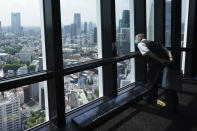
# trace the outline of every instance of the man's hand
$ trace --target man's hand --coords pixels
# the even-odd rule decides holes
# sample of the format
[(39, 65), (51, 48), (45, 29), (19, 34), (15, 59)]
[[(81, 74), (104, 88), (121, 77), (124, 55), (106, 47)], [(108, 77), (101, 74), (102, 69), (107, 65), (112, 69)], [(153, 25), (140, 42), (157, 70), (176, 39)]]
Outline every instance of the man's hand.
[(173, 57), (169, 57), (170, 62), (174, 62), (174, 61)]
[(170, 64), (170, 61), (169, 60), (161, 59), (160, 58), (160, 62), (161, 64), (166, 66)]

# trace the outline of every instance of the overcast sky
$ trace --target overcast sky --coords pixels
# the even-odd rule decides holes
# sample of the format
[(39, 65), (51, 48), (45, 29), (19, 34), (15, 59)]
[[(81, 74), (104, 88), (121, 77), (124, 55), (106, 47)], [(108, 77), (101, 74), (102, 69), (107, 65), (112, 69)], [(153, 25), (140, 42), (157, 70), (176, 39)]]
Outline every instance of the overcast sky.
[[(0, 20), (2, 24), (2, 26), (6, 26), (10, 25), (11, 21), (11, 12), (20, 12), (21, 14), (21, 22), (22, 26), (40, 26), (40, 0), (0, 0)], [(96, 5), (96, 0), (61, 0), (61, 9), (62, 21), (63, 25), (73, 23), (73, 17), (74, 13), (81, 13), (81, 16), (82, 22), (87, 21), (89, 21), (96, 22), (97, 18)], [(117, 8), (116, 14), (117, 19), (120, 19), (122, 12), (122, 10), (127, 9), (129, 9), (129, 0), (116, 0)], [(184, 4), (182, 5), (186, 5), (187, 0), (183, 0)]]

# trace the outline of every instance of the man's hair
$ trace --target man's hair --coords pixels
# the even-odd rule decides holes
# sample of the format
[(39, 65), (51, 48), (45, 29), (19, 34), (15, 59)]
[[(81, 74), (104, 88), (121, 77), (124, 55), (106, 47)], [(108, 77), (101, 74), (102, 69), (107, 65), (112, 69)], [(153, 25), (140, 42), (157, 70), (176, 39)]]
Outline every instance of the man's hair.
[(135, 36), (139, 37), (143, 38), (141, 39), (145, 38), (145, 34), (141, 33), (140, 33)]

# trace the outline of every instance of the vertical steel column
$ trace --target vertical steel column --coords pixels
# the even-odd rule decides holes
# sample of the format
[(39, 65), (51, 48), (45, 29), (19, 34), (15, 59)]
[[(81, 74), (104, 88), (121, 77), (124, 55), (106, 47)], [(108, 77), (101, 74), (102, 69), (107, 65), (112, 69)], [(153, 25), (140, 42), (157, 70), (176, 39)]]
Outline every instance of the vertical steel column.
[(154, 0), (154, 24), (155, 22), (154, 27), (154, 38), (155, 42), (159, 43), (163, 45), (165, 45), (165, 0)]
[(190, 0), (189, 3), (189, 7), (188, 24), (188, 30), (187, 34), (184, 35), (187, 35), (187, 40), (186, 47), (192, 50), (190, 51), (192, 52), (187, 52), (186, 54), (185, 71), (185, 76), (188, 77), (195, 76), (197, 72), (196, 68), (197, 64), (197, 60), (196, 62), (195, 58), (197, 54), (196, 52), (197, 48), (197, 44), (196, 43), (197, 39), (196, 34), (197, 36), (197, 29), (196, 31), (197, 25), (197, 1), (195, 0)]
[(44, 19), (45, 33), (46, 53), (46, 60), (47, 68), (48, 70), (52, 70), (55, 74), (54, 75), (54, 79), (48, 81), (48, 90), (49, 110), (49, 118), (52, 122), (54, 119), (55, 124), (56, 124), (60, 127), (65, 125), (65, 111), (64, 90), (64, 82), (62, 74), (63, 66), (62, 46), (61, 33), (61, 26), (60, 5), (60, 1), (54, 0), (43, 0), (44, 10)]
[(181, 46), (181, 10), (182, 0), (172, 0), (171, 3), (171, 41), (172, 53), (174, 57), (176, 66), (180, 69), (180, 64), (181, 54), (180, 50)]
[[(116, 56), (116, 50), (115, 46), (116, 38), (116, 34), (115, 15), (115, 0), (101, 0), (101, 23), (102, 41), (102, 57), (105, 58), (110, 58)], [(103, 95), (109, 97), (113, 97), (117, 95), (117, 64), (115, 63), (111, 63), (113, 64), (103, 66)]]
[[(146, 34), (146, 0), (134, 0), (134, 19), (135, 35), (136, 35), (140, 33), (142, 33)], [(146, 76), (147, 68), (145, 58), (141, 57), (140, 58), (136, 58), (135, 61), (135, 74), (136, 76), (135, 75), (136, 82), (146, 82)], [(136, 47), (136, 51), (138, 51), (137, 45)]]

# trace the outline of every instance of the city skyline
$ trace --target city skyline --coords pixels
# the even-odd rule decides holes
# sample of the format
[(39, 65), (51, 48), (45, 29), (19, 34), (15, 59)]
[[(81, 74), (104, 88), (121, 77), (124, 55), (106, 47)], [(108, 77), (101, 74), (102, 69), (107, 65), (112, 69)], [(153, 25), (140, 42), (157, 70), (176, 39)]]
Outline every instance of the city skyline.
[[(40, 26), (40, 0), (20, 0), (20, 2), (17, 0), (9, 0), (5, 1), (3, 0), (1, 1), (0, 2), (0, 9), (4, 11), (3, 12), (0, 16), (1, 26), (3, 27), (12, 25), (11, 24), (11, 19), (10, 21), (11, 13), (14, 12), (20, 12), (21, 14), (21, 25), (26, 27), (27, 26)], [(72, 23), (73, 19), (74, 13), (80, 13), (82, 17), (81, 20), (83, 22), (87, 21), (91, 21), (96, 23), (97, 19), (97, 13), (96, 9), (97, 5), (97, 0), (79, 0), (81, 1), (75, 0), (60, 0), (61, 4), (62, 24), (64, 25), (68, 25)], [(129, 7), (128, 2), (123, 3), (119, 0), (116, 0), (116, 5), (119, 7), (116, 10), (117, 16), (116, 14), (117, 19), (121, 19), (122, 11), (125, 10), (129, 9)], [(188, 0), (183, 0), (183, 6), (188, 4), (186, 4)], [(182, 11), (184, 17), (186, 16), (185, 13), (187, 11)], [(186, 18), (182, 18), (182, 22), (184, 19)], [(28, 15), (31, 14), (33, 15)], [(33, 18), (33, 23), (32, 21)]]

